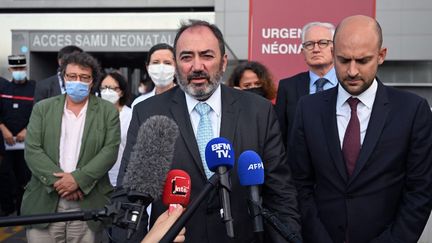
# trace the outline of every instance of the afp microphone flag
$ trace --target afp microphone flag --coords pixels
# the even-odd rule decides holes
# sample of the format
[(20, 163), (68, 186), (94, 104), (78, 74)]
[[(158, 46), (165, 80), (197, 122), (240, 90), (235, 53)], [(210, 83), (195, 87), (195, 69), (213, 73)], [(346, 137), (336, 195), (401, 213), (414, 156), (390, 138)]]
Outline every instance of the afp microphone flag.
[(264, 183), (264, 168), (263, 163), (259, 155), (255, 152), (251, 150), (247, 150), (242, 153), (239, 157), (237, 166), (239, 179), (242, 186), (247, 186), (260, 185)]

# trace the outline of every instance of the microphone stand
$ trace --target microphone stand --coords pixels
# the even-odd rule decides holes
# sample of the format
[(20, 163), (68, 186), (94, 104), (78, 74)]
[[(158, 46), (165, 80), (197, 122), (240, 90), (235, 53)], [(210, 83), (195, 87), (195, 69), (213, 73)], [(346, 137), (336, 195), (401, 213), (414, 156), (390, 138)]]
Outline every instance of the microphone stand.
[(132, 191), (132, 192), (127, 193), (128, 199), (135, 203), (125, 202), (120, 202), (118, 201), (105, 206), (104, 209), (100, 209), (80, 211), (46, 214), (39, 214), (23, 216), (7, 217), (0, 217), (0, 227), (23, 225), (47, 223), (68, 221), (79, 220), (83, 221), (94, 220), (102, 221), (107, 218), (111, 218), (113, 224), (119, 227), (128, 229), (128, 240), (139, 227), (139, 224), (144, 211), (151, 201), (147, 194)]
[[(234, 238), (234, 230), (233, 219), (231, 214), (229, 193), (231, 192), (231, 185), (230, 180), (228, 176), (221, 176), (220, 178), (219, 185), (221, 186), (219, 191), (220, 195), (220, 199), (222, 203), (223, 207), (223, 211), (222, 218), (224, 223), (225, 223), (227, 234), (229, 238)], [(219, 175), (228, 174), (228, 171), (226, 167), (218, 167), (218, 171)]]
[[(251, 199), (247, 200), (248, 205), (248, 209), (249, 213), (253, 220), (256, 227), (256, 229), (254, 225), (254, 234), (256, 241), (253, 241), (257, 243), (263, 243), (264, 241), (263, 231), (264, 232), (263, 226), (262, 217), (258, 217), (262, 215), (262, 208), (260, 202), (257, 202)], [(256, 190), (251, 190), (251, 193), (258, 193), (258, 191)]]
[(214, 175), (210, 177), (204, 188), (196, 198), (186, 209), (185, 211), (178, 219), (164, 236), (159, 242), (160, 243), (171, 243), (179, 233), (186, 223), (197, 209), (199, 206), (206, 198), (213, 188), (217, 186), (217, 184), (219, 181), (219, 175), (215, 173)]
[(276, 215), (276, 214), (267, 209), (262, 207), (255, 202), (251, 201), (250, 203), (255, 205), (261, 212), (260, 214), (263, 216), (264, 220), (268, 223), (286, 240), (291, 243), (302, 243), (302, 240), (298, 237), (297, 232), (296, 232), (292, 230), (288, 226), (281, 222), (281, 221)]

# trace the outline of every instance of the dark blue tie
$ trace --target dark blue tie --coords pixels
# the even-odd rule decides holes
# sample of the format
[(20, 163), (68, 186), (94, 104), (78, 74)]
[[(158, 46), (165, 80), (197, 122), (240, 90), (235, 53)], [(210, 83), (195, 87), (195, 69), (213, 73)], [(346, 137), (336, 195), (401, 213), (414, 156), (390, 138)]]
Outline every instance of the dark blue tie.
[(315, 83), (316, 87), (316, 93), (320, 92), (324, 90), (324, 86), (328, 81), (329, 83), (329, 80), (325, 78), (321, 78), (317, 79)]

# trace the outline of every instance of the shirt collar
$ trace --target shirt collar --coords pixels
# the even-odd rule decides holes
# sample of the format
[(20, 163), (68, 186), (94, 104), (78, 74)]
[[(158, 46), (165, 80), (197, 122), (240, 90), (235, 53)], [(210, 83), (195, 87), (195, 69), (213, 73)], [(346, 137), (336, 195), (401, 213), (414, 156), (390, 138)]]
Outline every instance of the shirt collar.
[[(90, 97), (88, 97), (86, 101), (84, 106), (83, 107), (80, 111), (80, 112), (77, 117), (79, 117), (84, 114), (87, 110)], [(68, 103), (67, 97), (65, 97), (64, 110), (64, 112), (68, 112), (73, 113), (71, 110), (67, 109), (67, 101)]]
[[(219, 117), (221, 113), (221, 85), (219, 85), (212, 95), (205, 101), (204, 102), (208, 104), (216, 114)], [(195, 107), (200, 101), (197, 100), (185, 92), (184, 91), (185, 95), (186, 101), (189, 114), (193, 111)]]
[[(337, 82), (336, 73), (334, 67), (333, 67), (322, 77), (325, 78), (331, 83), (333, 87), (336, 86), (338, 81)], [(321, 77), (310, 70), (309, 69), (310, 85), (311, 86), (315, 85), (315, 82)]]
[(378, 85), (376, 79), (374, 79), (370, 87), (359, 95), (357, 96), (353, 96), (350, 94), (340, 85), (338, 87), (337, 108), (339, 108), (346, 102), (348, 98), (353, 97), (358, 98), (361, 102), (363, 104), (369, 109), (372, 109), (375, 98)]

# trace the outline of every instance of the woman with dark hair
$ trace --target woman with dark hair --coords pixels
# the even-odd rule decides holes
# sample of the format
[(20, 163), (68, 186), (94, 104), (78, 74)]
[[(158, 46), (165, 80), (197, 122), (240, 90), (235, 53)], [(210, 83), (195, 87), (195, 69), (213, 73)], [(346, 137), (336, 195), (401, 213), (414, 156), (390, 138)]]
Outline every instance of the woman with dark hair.
[(175, 82), (174, 78), (175, 74), (175, 56), (173, 47), (165, 43), (160, 43), (155, 45), (149, 50), (146, 62), (147, 73), (153, 82), (155, 86), (153, 90), (136, 98), (132, 104), (132, 108), (138, 103), (150, 97), (164, 92), (175, 86)]
[(270, 100), (274, 99), (276, 96), (276, 89), (273, 81), (272, 76), (268, 69), (262, 64), (258, 62), (253, 61), (241, 62), (236, 68), (235, 68), (228, 81), (229, 86), (252, 92), (262, 96)]
[(128, 87), (128, 83), (124, 77), (120, 74), (116, 72), (112, 72), (107, 74), (102, 77), (99, 88), (100, 92), (101, 98), (111, 102), (115, 105), (119, 113), (120, 126), (121, 134), (121, 140), (117, 160), (116, 162), (109, 172), (109, 177), (112, 185), (116, 186), (117, 177), (120, 165), (123, 152), (126, 145), (126, 140), (128, 127), (132, 116), (132, 109), (125, 105), (130, 97), (130, 90)]

